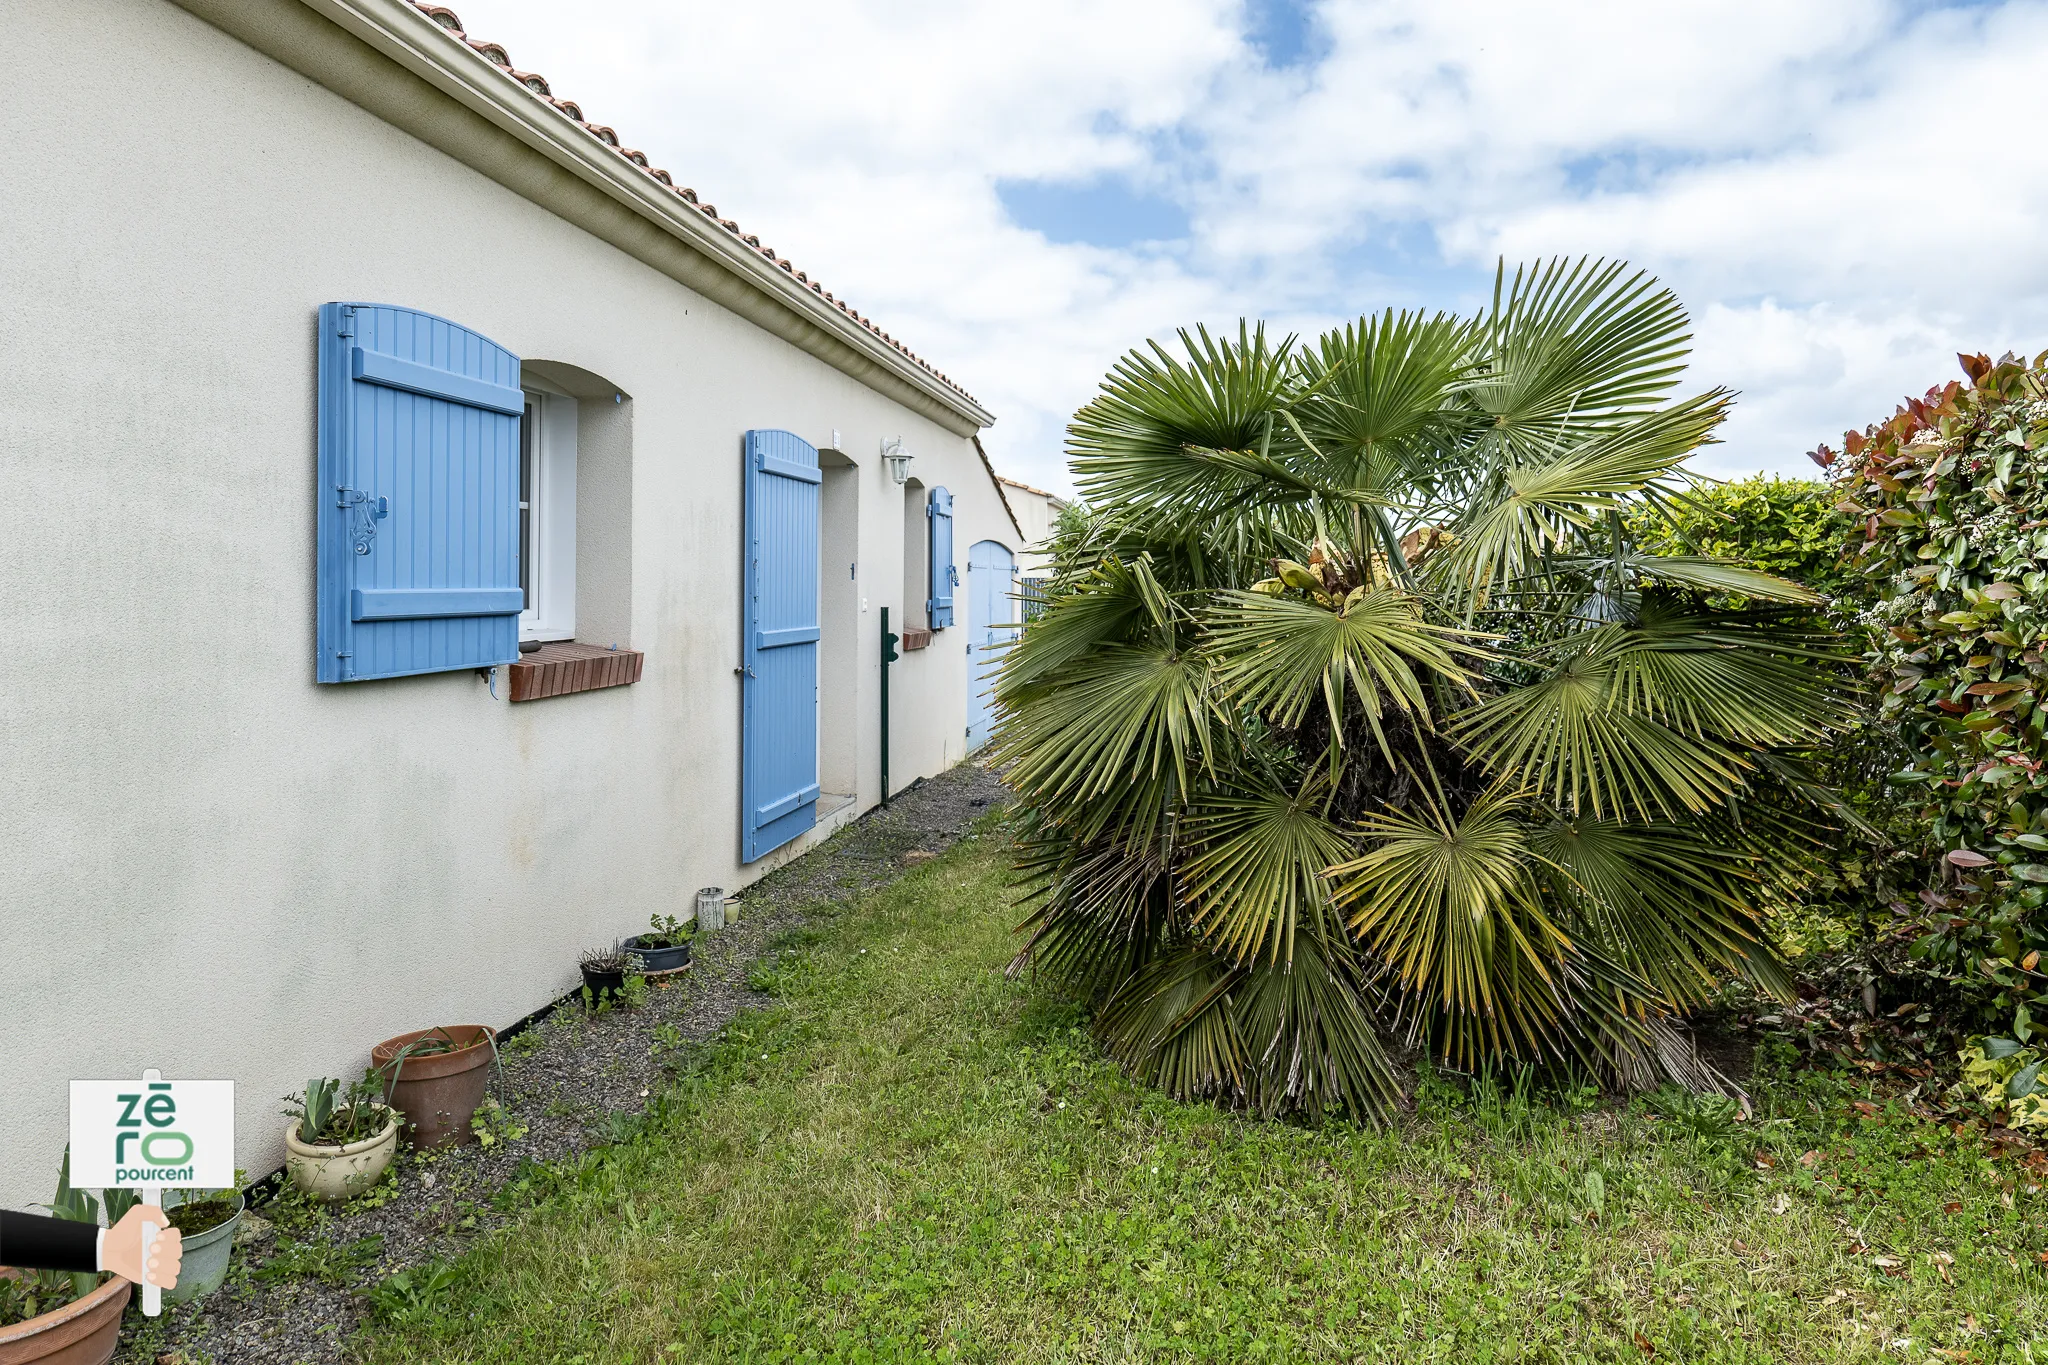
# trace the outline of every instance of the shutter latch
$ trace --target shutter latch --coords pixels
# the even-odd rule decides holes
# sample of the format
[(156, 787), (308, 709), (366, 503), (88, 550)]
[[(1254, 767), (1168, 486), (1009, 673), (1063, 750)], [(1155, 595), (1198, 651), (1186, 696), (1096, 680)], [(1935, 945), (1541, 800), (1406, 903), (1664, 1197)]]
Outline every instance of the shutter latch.
[(358, 555), (366, 555), (370, 553), (377, 528), (376, 523), (388, 517), (390, 510), (389, 497), (373, 497), (366, 492), (337, 485), (338, 507), (351, 512), (352, 529), (351, 536), (354, 552)]

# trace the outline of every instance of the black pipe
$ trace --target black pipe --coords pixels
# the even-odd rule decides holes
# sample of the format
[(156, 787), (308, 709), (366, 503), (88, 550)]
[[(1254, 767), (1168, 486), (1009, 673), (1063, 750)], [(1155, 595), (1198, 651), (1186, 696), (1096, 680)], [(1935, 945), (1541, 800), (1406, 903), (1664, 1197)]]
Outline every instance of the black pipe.
[(880, 611), (881, 633), (880, 732), (880, 774), (881, 800), (886, 805), (890, 796), (889, 780), (890, 724), (889, 681), (889, 665), (900, 657), (895, 648), (899, 637), (889, 632), (889, 608), (883, 607)]

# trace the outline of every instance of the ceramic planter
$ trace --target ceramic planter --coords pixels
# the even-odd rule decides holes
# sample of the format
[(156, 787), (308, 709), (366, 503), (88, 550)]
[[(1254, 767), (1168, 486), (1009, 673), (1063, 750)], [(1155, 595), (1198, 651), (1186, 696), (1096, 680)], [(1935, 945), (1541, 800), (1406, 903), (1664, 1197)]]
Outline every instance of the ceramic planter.
[[(410, 1140), (416, 1148), (430, 1148), (470, 1141), (472, 1115), (485, 1096), (493, 1062), (495, 1031), (485, 1026), (475, 1025), (423, 1030), (403, 1034), (377, 1045), (372, 1051), (373, 1065), (389, 1082), (391, 1105), (402, 1114)], [(458, 1050), (428, 1055), (414, 1053), (399, 1057), (409, 1045), (432, 1035), (444, 1035), (456, 1042)]]
[(112, 1275), (93, 1292), (59, 1308), (14, 1325), (0, 1327), (0, 1365), (105, 1365), (118, 1346), (122, 1314), (134, 1288), (129, 1281)]
[(691, 946), (688, 940), (677, 946), (653, 948), (640, 946), (641, 936), (637, 935), (623, 941), (622, 948), (630, 957), (639, 961), (641, 971), (645, 973), (658, 973), (676, 970), (688, 966), (691, 960)]
[[(166, 1304), (185, 1303), (218, 1289), (226, 1277), (231, 1259), (235, 1233), (239, 1227), (245, 1210), (245, 1199), (238, 1192), (234, 1198), (235, 1212), (226, 1220), (200, 1232), (184, 1234), (182, 1238), (182, 1255), (177, 1286), (161, 1293)], [(167, 1212), (177, 1206), (167, 1202)]]
[(312, 1144), (301, 1141), (296, 1121), (285, 1129), (286, 1165), (289, 1178), (298, 1189), (314, 1198), (329, 1202), (339, 1202), (375, 1186), (395, 1157), (400, 1125), (398, 1114), (381, 1105), (388, 1121), (377, 1135), (347, 1144)]

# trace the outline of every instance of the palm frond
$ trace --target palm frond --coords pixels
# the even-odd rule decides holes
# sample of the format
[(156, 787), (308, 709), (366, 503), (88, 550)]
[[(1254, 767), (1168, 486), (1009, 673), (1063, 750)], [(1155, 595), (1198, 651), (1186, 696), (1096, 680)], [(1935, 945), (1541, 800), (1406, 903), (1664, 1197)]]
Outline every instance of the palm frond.
[(1318, 1118), (1329, 1112), (1344, 1112), (1378, 1124), (1387, 1121), (1397, 1108), (1398, 1086), (1346, 947), (1330, 941), (1320, 929), (1304, 933), (1291, 963), (1266, 962), (1249, 968), (1237, 990), (1236, 1033), (1248, 1055), (1245, 1101), (1265, 1116), (1293, 1109)]
[(1079, 489), (1090, 502), (1127, 512), (1148, 508), (1177, 523), (1224, 516), (1256, 502), (1269, 470), (1245, 457), (1269, 454), (1276, 410), (1283, 405), (1294, 370), (1291, 338), (1277, 346), (1269, 344), (1263, 328), (1240, 323), (1237, 341), (1218, 341), (1204, 328), (1180, 333), (1184, 359), (1151, 342), (1149, 353), (1134, 350), (1116, 364), (1097, 397), (1077, 412), (1068, 431), (1068, 451)]
[(1514, 463), (1580, 440), (1650, 412), (1675, 385), (1690, 347), (1689, 320), (1676, 295), (1645, 272), (1630, 272), (1623, 262), (1554, 259), (1532, 268), (1518, 267), (1510, 283), (1503, 261), (1497, 270), (1492, 307), (1482, 320), (1480, 351), (1487, 373), (1465, 391), (1465, 399), (1489, 419), (1496, 436)]
[(1810, 744), (1855, 721), (1848, 699), (1812, 666), (1816, 663), (1846, 663), (1806, 616), (1766, 610), (1715, 612), (1654, 593), (1645, 595), (1637, 622), (1598, 628), (1574, 642), (1607, 668), (1614, 707), (1628, 714), (1656, 719), (1688, 733), (1762, 747)]
[(1307, 439), (1324, 459), (1331, 480), (1374, 494), (1385, 494), (1418, 477), (1428, 478), (1430, 462), (1425, 456), (1470, 422), (1463, 410), (1452, 405), (1449, 398), (1478, 373), (1472, 353), (1476, 325), (1443, 313), (1431, 315), (1388, 309), (1383, 316), (1366, 317), (1324, 336), (1298, 359), (1304, 388), (1314, 394), (1295, 409)]
[(1457, 543), (1434, 562), (1440, 578), (1468, 594), (1480, 594), (1502, 581), (1525, 576), (1547, 557), (1570, 553), (1596, 522), (1660, 480), (1669, 479), (1726, 414), (1730, 395), (1719, 389), (1636, 418), (1573, 446), (1532, 455), (1502, 470), (1496, 485), (1478, 493), (1452, 527)]
[(1242, 971), (1198, 944), (1185, 942), (1148, 959), (1110, 994), (1096, 1015), (1095, 1031), (1108, 1053), (1137, 1078), (1182, 1101), (1241, 1094), (1250, 1058), (1233, 1016), (1231, 990), (1242, 982)]
[(1818, 604), (1822, 597), (1798, 583), (1726, 560), (1703, 556), (1663, 556), (1630, 551), (1606, 560), (1581, 562), (1567, 567), (1590, 571), (1618, 565), (1631, 579), (1704, 593), (1737, 595), (1759, 601), (1804, 605)]
[(1352, 907), (1348, 925), (1393, 972), (1405, 990), (1427, 994), (1446, 1011), (1491, 1017), (1505, 1004), (1495, 993), (1500, 961), (1525, 958), (1543, 980), (1569, 943), (1541, 911), (1529, 845), (1515, 794), (1496, 786), (1455, 818), (1435, 801), (1425, 799), (1425, 817), (1394, 809), (1366, 814), (1358, 821), (1358, 833), (1371, 845), (1363, 855), (1328, 868), (1338, 903)]
[(1146, 821), (1160, 810), (1169, 787), (1185, 793), (1194, 770), (1209, 761), (1211, 729), (1217, 719), (1207, 663), (1201, 657), (1158, 647), (1111, 645), (1065, 667), (1057, 676), (1060, 684), (1014, 700), (992, 741), (992, 762), (1009, 767), (1008, 780), (1034, 800), (1072, 811), (1076, 836), (1085, 841)]
[(1192, 805), (1184, 836), (1192, 851), (1181, 873), (1181, 893), (1191, 911), (1191, 925), (1216, 952), (1242, 964), (1257, 958), (1282, 963), (1292, 962), (1302, 924), (1320, 928), (1328, 918), (1329, 893), (1322, 871), (1351, 852), (1348, 840), (1323, 814), (1329, 793), (1321, 774), (1314, 774), (1293, 794), (1273, 791), (1252, 795), (1219, 794), (1202, 797)]
[(1171, 640), (1173, 627), (1180, 612), (1152, 569), (1148, 554), (1127, 563), (1110, 556), (1076, 577), (1006, 653), (998, 676), (998, 695), (1007, 706), (1033, 684), (1108, 645), (1139, 642), (1148, 633)]
[(1166, 839), (1131, 841), (1103, 839), (1084, 844), (1034, 806), (1021, 811), (1016, 870), (1028, 916), (1017, 928), (1029, 937), (1008, 968), (1012, 975), (1033, 964), (1090, 991), (1110, 990), (1157, 952), (1176, 916), (1167, 865), (1172, 851)]
[(1355, 588), (1336, 611), (1299, 598), (1238, 591), (1218, 594), (1206, 648), (1217, 661), (1218, 683), (1234, 699), (1289, 727), (1299, 724), (1308, 707), (1320, 696), (1332, 720), (1332, 734), (1341, 740), (1341, 719), (1348, 694), (1371, 719), (1375, 727), (1389, 705), (1428, 724), (1430, 705), (1417, 669), (1460, 686), (1469, 685), (1456, 654), (1485, 657), (1468, 632), (1427, 622), (1417, 598), (1397, 587)]
[(1490, 770), (1523, 786), (1558, 810), (1604, 817), (1634, 814), (1667, 820), (1716, 805), (1744, 783), (1750, 764), (1739, 751), (1717, 742), (1684, 734), (1650, 717), (1632, 714), (1617, 705), (1609, 663), (1593, 654), (1575, 652), (1533, 683), (1505, 690), (1452, 719), (1449, 734)]
[(1712, 988), (1754, 954), (1765, 953), (1751, 896), (1757, 881), (1744, 870), (1742, 854), (1711, 846), (1690, 829), (1670, 824), (1636, 825), (1594, 819), (1557, 817), (1531, 828), (1531, 849), (1552, 868), (1553, 900), (1569, 906), (1578, 937), (1597, 941), (1615, 959), (1655, 987), (1667, 1008), (1695, 1008), (1709, 999)]

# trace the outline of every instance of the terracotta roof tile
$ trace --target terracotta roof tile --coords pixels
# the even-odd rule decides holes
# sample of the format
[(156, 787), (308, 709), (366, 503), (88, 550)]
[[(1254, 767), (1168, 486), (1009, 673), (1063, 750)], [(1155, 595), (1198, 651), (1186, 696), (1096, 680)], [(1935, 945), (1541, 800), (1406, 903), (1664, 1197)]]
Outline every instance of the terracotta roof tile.
[(721, 217), (714, 205), (700, 203), (694, 189), (676, 186), (669, 172), (651, 166), (644, 152), (622, 146), (615, 130), (588, 121), (579, 103), (554, 96), (547, 80), (538, 74), (516, 70), (502, 44), (469, 38), (457, 14), (447, 6), (411, 0), (417, 9), (496, 66), (531, 95), (558, 112), (683, 200), (694, 206), (735, 236), (838, 308), (886, 344), (895, 349), (964, 398), (977, 403), (973, 396), (864, 316), (761, 243), (757, 235), (741, 233), (738, 223)]

